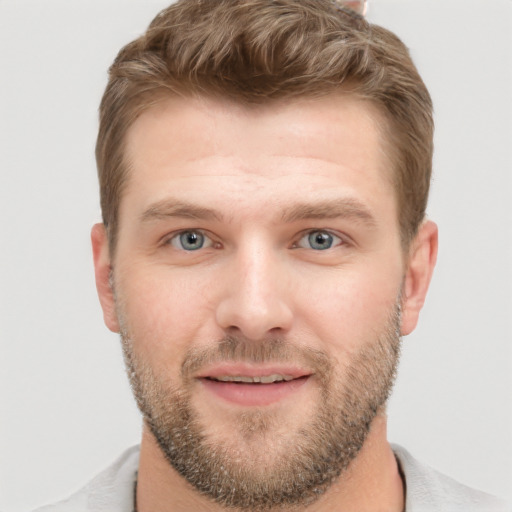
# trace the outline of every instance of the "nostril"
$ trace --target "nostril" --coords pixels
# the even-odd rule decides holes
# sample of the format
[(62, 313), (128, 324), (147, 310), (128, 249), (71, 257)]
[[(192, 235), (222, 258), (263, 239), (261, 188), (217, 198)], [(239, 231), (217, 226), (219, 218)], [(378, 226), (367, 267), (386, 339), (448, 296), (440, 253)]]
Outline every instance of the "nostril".
[(241, 334), (245, 337), (252, 340), (259, 340), (267, 337), (270, 335), (275, 336), (289, 330), (292, 322), (292, 314), (290, 309), (284, 301), (276, 297), (271, 297), (268, 301), (256, 300), (252, 301), (250, 297), (241, 297), (235, 295), (224, 300), (218, 305), (216, 313), (216, 320), (220, 328), (224, 330), (227, 334)]

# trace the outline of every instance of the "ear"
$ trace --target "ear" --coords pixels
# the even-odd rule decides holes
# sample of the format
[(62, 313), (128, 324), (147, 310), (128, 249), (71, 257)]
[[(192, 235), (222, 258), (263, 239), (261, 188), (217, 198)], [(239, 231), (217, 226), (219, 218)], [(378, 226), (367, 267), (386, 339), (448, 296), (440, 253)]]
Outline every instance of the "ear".
[(437, 225), (431, 221), (424, 221), (419, 230), (411, 245), (408, 258), (408, 264), (405, 276), (402, 303), (402, 311), (401, 334), (406, 335), (410, 334), (415, 328), (417, 324), (420, 311), (423, 306), (437, 258), (438, 242), (438, 232)]
[(114, 296), (111, 284), (111, 264), (109, 247), (107, 234), (104, 225), (100, 223), (93, 226), (91, 233), (91, 238), (93, 253), (95, 273), (96, 286), (101, 306), (103, 311), (104, 321), (107, 327), (114, 332), (119, 332), (119, 325), (117, 317)]

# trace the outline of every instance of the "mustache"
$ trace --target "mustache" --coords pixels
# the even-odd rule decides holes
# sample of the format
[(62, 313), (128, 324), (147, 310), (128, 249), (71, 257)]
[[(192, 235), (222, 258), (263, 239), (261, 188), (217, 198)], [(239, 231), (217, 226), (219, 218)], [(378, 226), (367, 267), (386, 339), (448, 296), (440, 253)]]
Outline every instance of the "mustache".
[(326, 377), (331, 374), (333, 365), (331, 358), (322, 351), (294, 344), (279, 338), (271, 338), (258, 341), (250, 340), (242, 336), (234, 336), (230, 335), (223, 338), (216, 343), (209, 347), (190, 349), (185, 355), (181, 369), (182, 378), (187, 379), (201, 371), (205, 366), (220, 363), (227, 362), (257, 364), (270, 363), (292, 363), (299, 364), (320, 375)]

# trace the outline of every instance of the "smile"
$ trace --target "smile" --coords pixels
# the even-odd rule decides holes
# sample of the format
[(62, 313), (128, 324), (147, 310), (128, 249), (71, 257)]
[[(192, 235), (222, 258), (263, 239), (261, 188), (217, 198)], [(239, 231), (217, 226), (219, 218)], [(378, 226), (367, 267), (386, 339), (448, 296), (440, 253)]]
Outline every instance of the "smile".
[(312, 374), (307, 371), (295, 368), (257, 368), (243, 365), (245, 367), (219, 367), (203, 373), (198, 379), (202, 386), (209, 396), (209, 400), (214, 399), (216, 403), (224, 403), (232, 406), (245, 407), (266, 406), (280, 402), (297, 394), (309, 380)]
[(266, 376), (228, 376), (230, 375), (223, 376), (211, 377), (212, 380), (223, 382), (248, 383), (251, 384), (253, 383), (270, 384), (277, 382), (289, 381), (294, 380), (294, 376), (286, 375), (273, 374)]

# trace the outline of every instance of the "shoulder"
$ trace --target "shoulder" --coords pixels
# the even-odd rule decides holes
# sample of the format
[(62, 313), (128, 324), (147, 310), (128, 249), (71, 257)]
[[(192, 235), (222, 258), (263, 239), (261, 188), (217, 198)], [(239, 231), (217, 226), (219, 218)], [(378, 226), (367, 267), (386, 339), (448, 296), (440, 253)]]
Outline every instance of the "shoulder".
[(511, 512), (511, 508), (503, 500), (491, 495), (464, 485), (449, 477), (418, 461), (403, 447), (393, 444), (392, 447), (406, 481), (406, 512), (428, 512), (432, 511), (441, 512)]
[(134, 485), (138, 468), (139, 454), (139, 446), (134, 446), (126, 451), (110, 466), (95, 477), (84, 487), (63, 501), (37, 509), (33, 512), (132, 512), (133, 506)]

